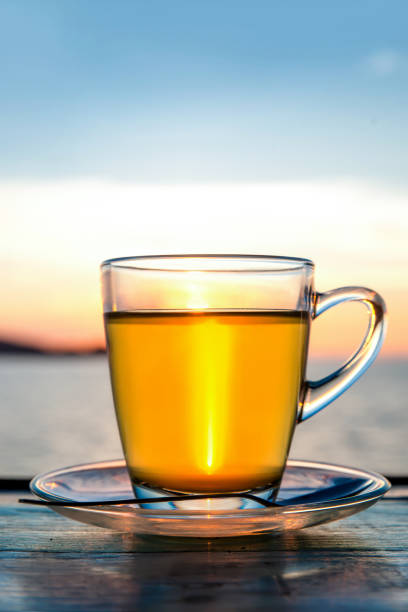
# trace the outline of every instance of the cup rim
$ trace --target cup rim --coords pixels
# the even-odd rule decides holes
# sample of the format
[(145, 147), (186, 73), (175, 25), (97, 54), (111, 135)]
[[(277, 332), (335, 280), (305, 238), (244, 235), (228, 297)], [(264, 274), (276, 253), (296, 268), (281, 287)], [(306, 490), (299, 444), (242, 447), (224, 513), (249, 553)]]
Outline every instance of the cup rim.
[[(120, 268), (137, 271), (162, 272), (226, 272), (230, 273), (267, 272), (271, 273), (298, 270), (304, 268), (314, 269), (314, 262), (308, 258), (274, 255), (252, 254), (203, 254), (193, 253), (191, 254), (161, 254), (118, 257), (104, 260), (101, 264), (100, 268)], [(207, 261), (222, 260), (233, 262), (232, 266), (219, 268), (203, 266), (197, 267), (179, 266), (173, 267), (170, 262), (182, 260), (189, 262), (201, 260)], [(236, 266), (242, 260), (242, 267)], [(171, 265), (165, 266), (166, 260)]]

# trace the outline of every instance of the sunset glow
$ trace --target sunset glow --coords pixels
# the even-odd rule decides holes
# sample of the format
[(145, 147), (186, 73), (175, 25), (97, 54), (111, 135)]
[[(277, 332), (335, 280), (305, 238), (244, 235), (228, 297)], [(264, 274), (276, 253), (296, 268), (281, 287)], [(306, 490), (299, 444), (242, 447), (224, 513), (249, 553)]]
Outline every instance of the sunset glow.
[[(289, 255), (312, 258), (316, 265), (316, 288), (321, 291), (344, 285), (365, 285), (384, 295), (389, 311), (389, 331), (383, 353), (390, 356), (407, 354), (407, 330), (405, 301), (408, 297), (406, 236), (408, 232), (407, 194), (377, 185), (345, 180), (328, 182), (151, 186), (97, 181), (82, 181), (22, 184), (8, 182), (0, 184), (0, 197), (6, 209), (0, 255), (2, 264), (0, 274), (3, 291), (0, 307), (0, 336), (5, 340), (34, 344), (55, 350), (87, 350), (104, 344), (99, 282), (99, 263), (108, 257), (143, 254), (193, 252), (232, 252)], [(346, 353), (361, 340), (366, 319), (364, 308), (340, 306), (314, 323), (312, 349), (318, 355), (334, 355)], [(206, 306), (199, 295), (193, 308)]]

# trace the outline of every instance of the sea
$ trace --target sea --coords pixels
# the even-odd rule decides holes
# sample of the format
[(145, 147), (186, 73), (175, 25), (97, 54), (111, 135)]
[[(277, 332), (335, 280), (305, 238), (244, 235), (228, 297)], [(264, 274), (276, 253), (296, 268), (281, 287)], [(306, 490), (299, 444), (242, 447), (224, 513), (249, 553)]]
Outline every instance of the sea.
[[(84, 356), (18, 355), (2, 354), (0, 358), (0, 478), (15, 477), (30, 477), (38, 473), (76, 464), (123, 457), (114, 413), (106, 355), (101, 354)], [(380, 358), (363, 376), (358, 382), (332, 404), (309, 420), (297, 426), (290, 454), (291, 458), (315, 460), (379, 471), (388, 475), (406, 475), (408, 471), (408, 360)], [(329, 360), (315, 360), (310, 367), (310, 377), (323, 376), (339, 364)]]

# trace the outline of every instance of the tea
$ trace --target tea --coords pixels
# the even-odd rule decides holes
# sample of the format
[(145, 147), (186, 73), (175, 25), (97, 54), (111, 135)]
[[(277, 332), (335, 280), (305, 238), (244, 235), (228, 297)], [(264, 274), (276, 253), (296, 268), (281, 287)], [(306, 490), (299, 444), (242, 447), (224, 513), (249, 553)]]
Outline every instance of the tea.
[(120, 433), (130, 475), (133, 483), (179, 492), (213, 492), (242, 491), (279, 483), (285, 464), (296, 419), (300, 391), (304, 373), (310, 317), (307, 312), (278, 310), (274, 311), (147, 311), (106, 313), (105, 317), (113, 392)]

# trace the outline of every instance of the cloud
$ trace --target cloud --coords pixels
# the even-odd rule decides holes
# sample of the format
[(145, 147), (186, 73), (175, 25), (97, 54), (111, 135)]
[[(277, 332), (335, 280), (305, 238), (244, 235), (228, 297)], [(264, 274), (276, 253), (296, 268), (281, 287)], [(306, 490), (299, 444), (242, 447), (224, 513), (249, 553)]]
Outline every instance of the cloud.
[(386, 77), (398, 71), (404, 62), (401, 54), (394, 50), (390, 49), (382, 49), (366, 57), (364, 61), (364, 64), (371, 74), (381, 77)]

